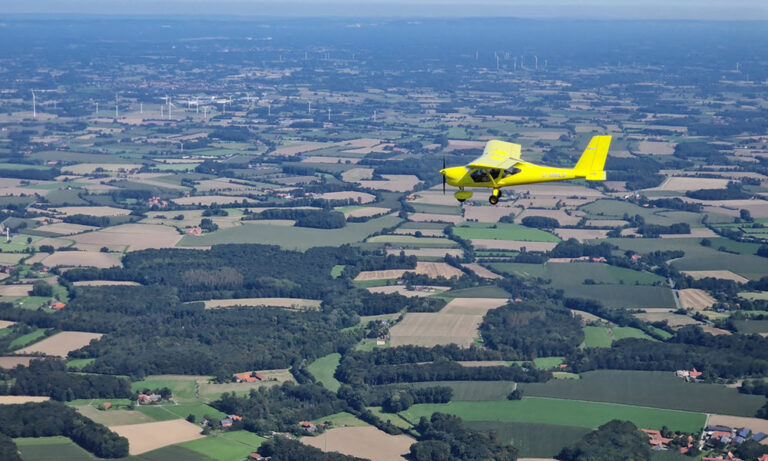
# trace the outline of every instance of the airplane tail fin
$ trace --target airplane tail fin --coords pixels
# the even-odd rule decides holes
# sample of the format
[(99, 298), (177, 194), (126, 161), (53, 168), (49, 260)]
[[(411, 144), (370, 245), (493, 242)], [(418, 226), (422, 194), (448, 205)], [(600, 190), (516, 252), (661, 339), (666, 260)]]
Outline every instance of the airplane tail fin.
[(578, 161), (574, 168), (578, 176), (582, 176), (587, 180), (605, 180), (606, 178), (604, 167), (610, 144), (612, 137), (608, 135), (606, 136), (594, 136), (586, 149)]

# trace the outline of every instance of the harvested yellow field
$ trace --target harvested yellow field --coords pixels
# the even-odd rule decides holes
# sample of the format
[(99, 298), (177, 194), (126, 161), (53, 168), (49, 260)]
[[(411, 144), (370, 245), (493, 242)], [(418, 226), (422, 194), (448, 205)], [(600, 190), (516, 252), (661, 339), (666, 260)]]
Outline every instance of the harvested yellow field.
[(72, 351), (80, 349), (90, 344), (91, 341), (100, 339), (103, 335), (99, 333), (79, 332), (65, 331), (46, 338), (38, 342), (24, 348), (15, 351), (21, 354), (32, 354), (37, 353), (52, 356), (66, 357)]
[(401, 250), (397, 249), (386, 249), (386, 254), (398, 255), (402, 252), (407, 256), (416, 256), (417, 258), (424, 257), (438, 257), (442, 258), (448, 255), (456, 257), (461, 257), (464, 253), (463, 249), (457, 248), (425, 248), (421, 249), (405, 249)]
[(99, 401), (95, 399), (91, 405), (83, 405), (74, 407), (79, 413), (97, 423), (102, 424), (108, 427), (122, 425), (148, 423), (155, 421), (153, 418), (139, 411), (133, 410), (112, 409), (105, 411), (98, 409)]
[(492, 223), (496, 223), (503, 217), (512, 215), (516, 215), (522, 211), (522, 208), (512, 207), (508, 205), (486, 206), (473, 206), (464, 206), (464, 219), (467, 221), (472, 221)]
[(708, 178), (686, 177), (673, 177), (668, 178), (659, 186), (651, 190), (678, 191), (682, 191), (680, 192), (702, 189), (725, 189), (729, 181), (728, 179)]
[(128, 246), (129, 251), (135, 251), (153, 248), (173, 248), (182, 237), (177, 231), (166, 226), (145, 224), (134, 224), (132, 223), (106, 228), (102, 230), (79, 235), (73, 238), (79, 243), (97, 245), (117, 245)]
[(677, 291), (681, 305), (685, 309), (691, 309), (698, 311), (708, 308), (715, 304), (716, 300), (705, 291), (700, 289), (682, 289)]
[(106, 206), (71, 206), (67, 207), (59, 207), (51, 210), (57, 213), (69, 216), (80, 214), (99, 217), (118, 216), (126, 215), (130, 214), (130, 210)]
[(422, 190), (414, 193), (409, 196), (408, 203), (416, 203), (436, 205), (457, 206), (458, 208), (459, 205), (452, 193), (443, 194), (440, 186), (435, 186), (437, 187), (427, 190)]
[(451, 152), (457, 150), (478, 150), (482, 151), (484, 149), (486, 142), (484, 141), (453, 140), (449, 140), (448, 145), (445, 150), (447, 152)]
[(535, 216), (548, 217), (557, 220), (561, 226), (567, 226), (576, 225), (579, 221), (581, 217), (579, 212), (579, 216), (575, 215), (578, 213), (571, 212), (572, 215), (567, 214), (564, 210), (532, 209), (527, 209), (517, 216), (515, 220), (516, 223), (521, 223), (523, 218)]
[(674, 147), (671, 143), (667, 142), (651, 141), (639, 141), (637, 149), (639, 153), (645, 155), (670, 155), (674, 153)]
[(210, 180), (204, 180), (196, 183), (195, 188), (198, 192), (205, 193), (218, 193), (230, 196), (228, 195), (247, 193), (261, 192), (262, 189), (260, 188), (245, 184), (240, 184), (227, 179), (214, 179)]
[(554, 233), (563, 240), (567, 240), (573, 238), (581, 242), (585, 241), (585, 240), (602, 239), (607, 236), (608, 230), (598, 229), (555, 229)]
[(62, 172), (72, 174), (81, 175), (85, 175), (93, 173), (97, 170), (108, 172), (127, 172), (134, 169), (139, 169), (144, 165), (140, 164), (118, 164), (96, 163), (82, 163), (79, 164), (62, 167)]
[(479, 277), (491, 280), (504, 278), (501, 275), (497, 274), (478, 264), (474, 263), (466, 263), (461, 266), (475, 273)]
[(700, 326), (703, 332), (709, 333), (716, 336), (719, 335), (729, 335), (733, 334), (730, 331), (708, 325), (702, 325)]
[(281, 307), (300, 310), (308, 310), (319, 309), (322, 302), (318, 300), (295, 298), (243, 298), (239, 299), (221, 299), (204, 301), (206, 309), (220, 308), (238, 306), (265, 307)]
[(2, 320), (0, 320), (0, 329), (3, 329), (11, 326), (15, 324), (17, 322)]
[(114, 426), (109, 429), (128, 439), (129, 443), (129, 455), (137, 455), (166, 446), (197, 439), (204, 437), (201, 433), (200, 427), (183, 419), (178, 419), (174, 420), (137, 424)]
[(225, 205), (235, 203), (242, 203), (242, 200), (249, 201), (248, 197), (221, 195), (206, 195), (204, 196), (194, 196), (172, 199), (173, 202), (179, 205), (200, 205), (209, 206), (213, 204)]
[(39, 358), (37, 357), (32, 357), (10, 356), (0, 357), (0, 368), (6, 369), (10, 369), (14, 368), (19, 365), (28, 366), (31, 360)]
[(649, 312), (647, 308), (645, 313), (637, 313), (633, 314), (638, 318), (649, 323), (660, 321), (667, 321), (670, 327), (676, 328), (688, 325), (699, 324), (701, 323), (692, 318), (685, 315), (676, 314), (672, 312)]
[(444, 232), (440, 229), (421, 229), (403, 228), (399, 228), (394, 230), (393, 234), (404, 235), (414, 235), (419, 231), (423, 237), (444, 237)]
[(354, 281), (384, 280), (400, 278), (406, 271), (405, 269), (391, 269), (389, 270), (367, 271), (362, 271), (355, 277)]
[(327, 452), (337, 452), (348, 455), (376, 461), (406, 460), (405, 455), (409, 453), (411, 445), (416, 441), (407, 435), (390, 435), (372, 426), (362, 427), (344, 427), (331, 429), (316, 437), (303, 437), (300, 442)]
[(495, 309), (507, 304), (507, 300), (499, 298), (454, 298), (438, 313), (443, 314), (477, 315), (483, 316), (490, 310)]
[(329, 192), (317, 195), (319, 196), (317, 197), (326, 200), (346, 200), (351, 199), (357, 203), (364, 204), (373, 202), (376, 200), (376, 196), (372, 194), (362, 192), (352, 191), (341, 191), (339, 192)]
[(403, 320), (390, 329), (390, 345), (394, 347), (404, 345), (414, 345), (428, 347), (440, 345), (456, 344), (461, 347), (469, 347), (478, 335), (478, 328), (484, 315), (447, 314), (439, 311), (439, 313), (407, 313)]
[(385, 180), (362, 180), (358, 182), (362, 187), (377, 190), (383, 190), (397, 192), (406, 192), (412, 190), (420, 181), (415, 175), (381, 175)]
[(390, 286), (370, 287), (366, 289), (371, 293), (392, 294), (396, 293), (406, 297), (427, 297), (449, 290), (451, 287), (437, 286), (413, 286), (410, 290), (404, 285), (388, 285)]
[(392, 210), (388, 208), (376, 207), (363, 207), (344, 212), (345, 218), (360, 218), (373, 217), (383, 215), (388, 213), (392, 211)]
[(320, 164), (357, 164), (360, 160), (359, 158), (337, 157), (310, 156), (309, 156), (301, 160), (301, 163)]
[(301, 142), (297, 143), (293, 143), (278, 147), (278, 148), (269, 155), (277, 156), (291, 156), (302, 153), (321, 149), (333, 145), (329, 143), (315, 142)]
[(140, 286), (140, 284), (136, 282), (128, 281), (122, 281), (100, 280), (91, 280), (87, 281), (81, 281), (73, 282), (73, 286)]
[(7, 297), (14, 297), (27, 296), (32, 289), (32, 284), (19, 284), (15, 285), (0, 285), (0, 296)]
[(440, 277), (441, 276), (447, 278), (456, 277), (460, 277), (464, 274), (462, 271), (444, 262), (428, 262), (418, 261), (415, 271), (418, 274), (424, 274), (432, 278)]
[(725, 426), (735, 428), (741, 428), (745, 427), (750, 429), (753, 433), (757, 433), (761, 432), (768, 433), (768, 420), (764, 419), (715, 414), (710, 414), (707, 423), (709, 425)]
[(375, 280), (394, 279), (401, 277), (406, 272), (414, 272), (418, 274), (423, 274), (427, 275), (431, 278), (435, 278), (441, 276), (448, 278), (455, 277), (461, 277), (463, 272), (454, 267), (442, 262), (428, 262), (418, 261), (415, 269), (395, 269), (375, 271), (361, 271), (354, 280), (359, 281)]
[(355, 182), (363, 180), (372, 178), (373, 174), (373, 169), (369, 168), (353, 168), (342, 173), (341, 175), (343, 180), (347, 182)]
[(37, 403), (46, 401), (50, 400), (50, 397), (44, 396), (8, 396), (4, 395), (0, 397), (0, 405), (7, 404), (16, 404), (33, 403)]
[(539, 242), (517, 241), (507, 240), (485, 239), (472, 239), (471, 242), (475, 249), (494, 249), (519, 251), (524, 248), (528, 251), (541, 251), (543, 252), (552, 250), (558, 243), (552, 242)]
[(78, 234), (84, 232), (96, 230), (99, 227), (76, 224), (68, 223), (58, 223), (46, 225), (39, 228), (36, 230), (41, 230), (47, 232), (60, 235), (71, 235)]
[(570, 197), (574, 196), (579, 197), (602, 197), (603, 193), (598, 190), (589, 188), (585, 186), (570, 185), (564, 184), (548, 184), (537, 184), (516, 186), (513, 191), (518, 194), (528, 192), (531, 196), (540, 197)]
[(440, 214), (424, 213), (410, 213), (408, 217), (409, 221), (420, 222), (437, 222), (457, 224), (464, 220), (461, 216), (455, 215)]
[(70, 267), (74, 266), (81, 267), (89, 267), (106, 268), (123, 266), (118, 256), (111, 253), (103, 253), (99, 251), (57, 251), (43, 259), (42, 263), (48, 267), (61, 266)]
[(591, 219), (586, 221), (586, 227), (622, 227), (628, 224), (628, 222), (624, 220), (613, 220), (609, 219), (603, 220), (595, 219)]
[(605, 320), (595, 315), (588, 312), (577, 310), (571, 309), (570, 311), (574, 317), (579, 316), (583, 319), (587, 321), (602, 321)]
[(685, 274), (690, 276), (696, 280), (706, 278), (713, 278), (727, 280), (732, 280), (738, 283), (746, 283), (750, 280), (744, 277), (727, 270), (708, 270), (704, 271), (681, 271)]

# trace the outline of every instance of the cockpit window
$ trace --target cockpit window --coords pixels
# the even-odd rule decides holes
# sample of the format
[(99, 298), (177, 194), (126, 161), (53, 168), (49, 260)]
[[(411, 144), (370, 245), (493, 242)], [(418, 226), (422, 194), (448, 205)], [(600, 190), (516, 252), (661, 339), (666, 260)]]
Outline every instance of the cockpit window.
[(504, 173), (503, 177), (506, 177), (515, 175), (521, 172), (522, 170), (518, 168), (514, 167), (510, 169), (504, 171)]
[(474, 171), (473, 171), (470, 175), (474, 182), (478, 183), (482, 183), (489, 182), (491, 181), (490, 177), (486, 171), (486, 170), (482, 169), (478, 169)]

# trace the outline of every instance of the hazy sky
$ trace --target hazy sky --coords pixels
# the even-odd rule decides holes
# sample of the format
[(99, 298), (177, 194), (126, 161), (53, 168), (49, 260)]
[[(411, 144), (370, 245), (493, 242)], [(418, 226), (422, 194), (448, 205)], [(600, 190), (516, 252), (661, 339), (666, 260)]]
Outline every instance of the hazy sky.
[(608, 19), (620, 18), (631, 19), (665, 19), (768, 20), (768, 0), (507, 0), (408, 0), (361, 1), (345, 0), (291, 0), (285, 1), (237, 0), (0, 0), (0, 14), (30, 13), (43, 14), (177, 15), (288, 16), (401, 16), (509, 16), (539, 18), (554, 17)]

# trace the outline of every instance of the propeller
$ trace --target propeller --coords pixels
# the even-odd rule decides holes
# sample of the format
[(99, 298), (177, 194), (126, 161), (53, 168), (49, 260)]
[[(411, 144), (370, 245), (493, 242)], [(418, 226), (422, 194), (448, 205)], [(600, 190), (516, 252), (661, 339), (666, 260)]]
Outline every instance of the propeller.
[[(442, 174), (442, 179), (443, 193), (445, 196), (446, 188), (446, 178), (445, 174), (441, 172)], [(445, 170), (446, 166), (445, 158), (443, 155), (443, 162), (442, 169)]]

